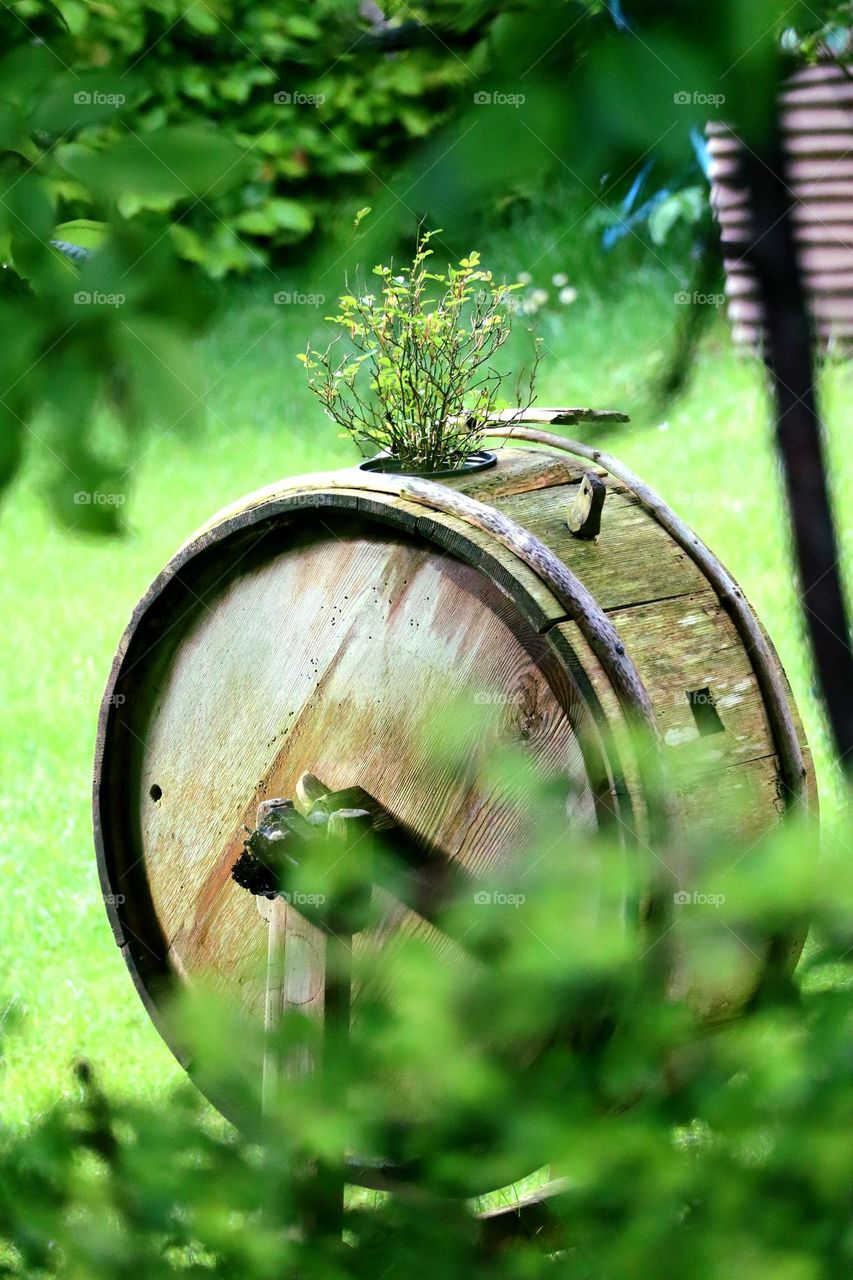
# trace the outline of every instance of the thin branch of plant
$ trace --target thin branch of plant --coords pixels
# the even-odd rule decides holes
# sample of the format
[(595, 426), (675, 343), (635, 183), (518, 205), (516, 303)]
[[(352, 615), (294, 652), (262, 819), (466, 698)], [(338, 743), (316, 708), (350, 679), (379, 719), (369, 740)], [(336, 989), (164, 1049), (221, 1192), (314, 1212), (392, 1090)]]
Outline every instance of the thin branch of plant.
[[(327, 413), (365, 451), (380, 450), (406, 470), (431, 471), (459, 467), (478, 446), (490, 417), (509, 406), (500, 397), (508, 373), (495, 368), (493, 360), (509, 339), (514, 311), (512, 292), (520, 286), (497, 283), (491, 272), (483, 269), (475, 251), (441, 273), (429, 269), (431, 231), (419, 236), (412, 263), (395, 273), (391, 266), (376, 265), (377, 291), (358, 287), (340, 297), (338, 314), (326, 318), (340, 329), (338, 337), (322, 352), (310, 348), (299, 356), (307, 368), (309, 386)], [(541, 344), (535, 339), (535, 355), (529, 372), (522, 371), (516, 379), (516, 420), (534, 403)]]

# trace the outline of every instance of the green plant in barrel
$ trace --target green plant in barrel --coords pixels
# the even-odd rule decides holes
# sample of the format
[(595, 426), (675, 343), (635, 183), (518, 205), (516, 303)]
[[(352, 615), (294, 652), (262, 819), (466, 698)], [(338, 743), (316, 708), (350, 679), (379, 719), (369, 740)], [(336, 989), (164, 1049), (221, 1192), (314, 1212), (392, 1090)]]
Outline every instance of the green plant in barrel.
[[(341, 296), (338, 314), (327, 318), (342, 332), (324, 351), (310, 349), (299, 356), (306, 366), (309, 385), (329, 415), (363, 448), (377, 448), (405, 471), (433, 471), (458, 468), (479, 445), (485, 424), (505, 405), (500, 392), (506, 377), (492, 362), (509, 338), (513, 316), (513, 292), (520, 286), (500, 283), (480, 263), (479, 253), (472, 252), (442, 273), (430, 269), (432, 231), (420, 235), (412, 263), (395, 272), (391, 266), (379, 265), (372, 270), (377, 282), (375, 293), (361, 288)], [(517, 378), (515, 402), (518, 418), (533, 403), (538, 350), (530, 372)]]

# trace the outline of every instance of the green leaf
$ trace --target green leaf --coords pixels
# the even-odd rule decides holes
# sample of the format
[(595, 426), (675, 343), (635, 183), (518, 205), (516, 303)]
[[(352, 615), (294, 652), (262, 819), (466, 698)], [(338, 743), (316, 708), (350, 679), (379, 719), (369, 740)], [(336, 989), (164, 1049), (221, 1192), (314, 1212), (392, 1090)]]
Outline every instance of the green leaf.
[(190, 5), (182, 16), (189, 26), (206, 35), (213, 35), (220, 31), (221, 24), (215, 12), (200, 0)]
[(43, 9), (56, 19), (58, 24), (65, 30), (68, 31), (68, 24), (61, 10), (58, 5), (54, 3), (54, 0), (37, 0), (37, 4), (38, 8)]
[(83, 248), (94, 249), (100, 248), (109, 232), (109, 225), (104, 222), (82, 218), (59, 224), (54, 230), (51, 238), (65, 241), (69, 243)]
[(54, 79), (53, 87), (36, 96), (36, 105), (31, 116), (30, 126), (32, 130), (43, 131), (53, 135), (61, 135), (72, 130), (83, 129), (116, 120), (129, 101), (130, 83), (115, 73), (92, 72), (81, 75), (67, 74)]
[(234, 221), (237, 229), (252, 234), (269, 235), (278, 230), (288, 231), (300, 236), (308, 234), (312, 230), (314, 223), (313, 213), (306, 205), (294, 200), (283, 198), (268, 200), (261, 208), (245, 211)]
[(31, 172), (21, 175), (11, 170), (6, 170), (0, 179), (0, 226), (17, 236), (43, 242), (47, 241), (55, 224), (54, 201), (53, 194), (48, 185)]
[(162, 203), (222, 193), (245, 177), (245, 158), (242, 150), (226, 137), (191, 129), (165, 128), (146, 135), (126, 138), (108, 150), (96, 151), (81, 144), (72, 144), (59, 148), (57, 156), (60, 166), (94, 193), (115, 200), (127, 195), (162, 208)]
[(253, 86), (246, 76), (240, 74), (223, 77), (218, 84), (218, 90), (221, 97), (231, 102), (242, 103), (248, 99)]
[(304, 15), (294, 13), (287, 16), (286, 21), (288, 30), (291, 35), (308, 40), (317, 40), (322, 32), (316, 22)]
[(0, 151), (14, 151), (32, 160), (38, 154), (29, 138), (23, 114), (14, 105), (7, 103), (0, 103)]

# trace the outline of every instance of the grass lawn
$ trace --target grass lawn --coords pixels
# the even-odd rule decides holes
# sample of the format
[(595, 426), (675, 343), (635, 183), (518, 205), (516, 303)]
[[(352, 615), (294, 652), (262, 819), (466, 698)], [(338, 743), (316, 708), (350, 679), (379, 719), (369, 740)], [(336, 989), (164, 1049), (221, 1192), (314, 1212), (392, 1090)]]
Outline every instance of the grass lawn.
[[(136, 601), (179, 543), (219, 506), (283, 475), (349, 463), (356, 455), (310, 399), (294, 357), (323, 310), (272, 303), (276, 287), (334, 294), (340, 281), (302, 277), (240, 291), (205, 346), (210, 421), (194, 440), (168, 431), (150, 434), (128, 479), (129, 537), (104, 542), (70, 535), (51, 525), (28, 473), (5, 500), (0, 525), (3, 559), (0, 676), (4, 714), (0, 923), (0, 1020), (21, 1025), (3, 1044), (2, 1119), (21, 1124), (73, 1086), (69, 1066), (77, 1055), (88, 1057), (109, 1087), (151, 1099), (165, 1095), (181, 1074), (142, 1010), (108, 927), (96, 877), (90, 818), (91, 763), (98, 704), (117, 641)], [(560, 248), (531, 254), (532, 235), (523, 227), (499, 235), (483, 255), (498, 272), (529, 271), (547, 287), (552, 273), (568, 269), (579, 296), (572, 306), (544, 306), (535, 319), (550, 354), (543, 362), (539, 399), (542, 404), (585, 404), (626, 409), (636, 422), (598, 437), (656, 487), (714, 548), (745, 588), (781, 653), (815, 752), (825, 812), (831, 813), (839, 794), (810, 680), (770, 438), (762, 371), (732, 351), (723, 314), (718, 310), (702, 344), (689, 393), (662, 419), (645, 408), (648, 379), (661, 367), (681, 311), (672, 298), (684, 283), (659, 263), (623, 272), (618, 287), (586, 282), (562, 262)], [(824, 392), (839, 510), (853, 512), (853, 455), (844, 449), (851, 370), (835, 365), (824, 374)], [(847, 570), (853, 561), (853, 526), (841, 526)]]

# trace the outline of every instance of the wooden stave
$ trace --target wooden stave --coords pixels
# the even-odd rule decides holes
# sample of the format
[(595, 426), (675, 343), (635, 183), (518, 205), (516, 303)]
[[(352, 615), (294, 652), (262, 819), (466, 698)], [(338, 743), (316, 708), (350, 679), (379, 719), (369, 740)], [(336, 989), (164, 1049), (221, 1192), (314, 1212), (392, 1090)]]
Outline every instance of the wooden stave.
[(771, 710), (771, 721), (793, 808), (807, 803), (809, 775), (800, 747), (798, 725), (791, 711), (792, 700), (786, 686), (783, 669), (777, 655), (740, 587), (714, 554), (657, 494), (626, 466), (601, 449), (536, 429), (518, 427), (494, 430), (490, 435), (536, 442), (588, 460), (624, 482), (653, 519), (659, 522), (699, 567), (722, 601), (731, 612), (748, 652), (753, 656), (759, 681), (765, 694), (765, 702)]

